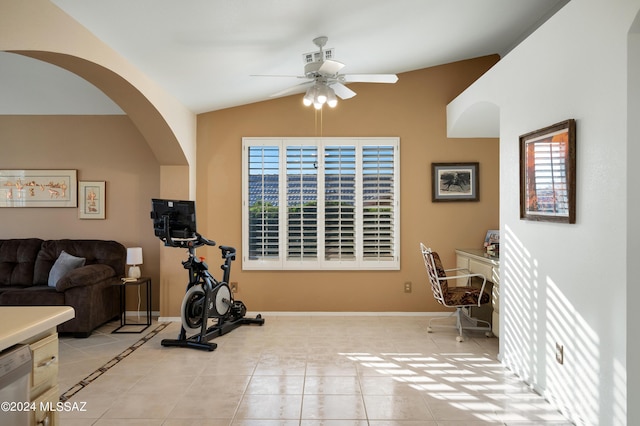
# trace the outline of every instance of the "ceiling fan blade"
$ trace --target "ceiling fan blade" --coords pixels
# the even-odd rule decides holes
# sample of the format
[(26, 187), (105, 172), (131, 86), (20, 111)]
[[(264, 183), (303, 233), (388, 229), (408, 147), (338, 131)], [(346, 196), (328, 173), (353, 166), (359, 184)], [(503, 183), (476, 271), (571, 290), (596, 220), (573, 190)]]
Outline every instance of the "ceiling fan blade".
[(248, 76), (253, 77), (269, 77), (288, 78), (307, 78), (306, 76), (296, 75), (277, 75), (273, 74), (265, 75), (253, 74)]
[(314, 81), (307, 81), (280, 91), (269, 96), (269, 97), (273, 98), (274, 97), (278, 97), (299, 92), (302, 92), (306, 87), (311, 85), (314, 84)]
[(357, 92), (355, 92), (344, 85), (341, 83), (337, 82), (335, 83), (330, 85), (330, 86), (334, 91), (337, 96), (344, 100), (349, 99), (355, 96)]
[(347, 83), (355, 82), (376, 83), (395, 83), (398, 81), (398, 77), (394, 74), (346, 74), (340, 77), (340, 81)]
[(322, 74), (333, 75), (337, 74), (345, 65), (337, 61), (331, 60), (325, 60), (322, 64), (318, 70), (318, 72)]

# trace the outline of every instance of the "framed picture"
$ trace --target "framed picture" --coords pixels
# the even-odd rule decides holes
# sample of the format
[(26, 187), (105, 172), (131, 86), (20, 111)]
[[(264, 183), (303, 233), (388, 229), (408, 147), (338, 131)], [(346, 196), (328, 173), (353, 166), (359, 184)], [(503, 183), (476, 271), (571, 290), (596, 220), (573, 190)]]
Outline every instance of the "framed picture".
[(81, 181), (79, 184), (79, 219), (105, 219), (105, 181)]
[(500, 242), (500, 231), (498, 230), (488, 230), (485, 237), (484, 242), (484, 247), (486, 247), (492, 245), (499, 244)]
[(520, 218), (525, 220), (558, 222), (565, 223), (575, 223), (576, 185), (576, 127), (575, 120), (570, 119), (536, 131), (520, 136)]
[(472, 162), (470, 163), (432, 163), (432, 202), (458, 201), (479, 201), (479, 162)]
[(487, 255), (497, 257), (499, 257), (500, 237), (500, 230), (488, 230), (485, 237), (483, 245), (485, 249)]
[(77, 207), (77, 170), (0, 170), (0, 207)]

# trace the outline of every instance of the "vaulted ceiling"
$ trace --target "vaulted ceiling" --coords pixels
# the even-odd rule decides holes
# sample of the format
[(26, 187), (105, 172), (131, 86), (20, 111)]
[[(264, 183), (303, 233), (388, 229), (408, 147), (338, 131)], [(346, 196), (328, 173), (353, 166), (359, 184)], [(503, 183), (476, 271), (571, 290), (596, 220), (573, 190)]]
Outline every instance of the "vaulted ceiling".
[[(495, 53), (503, 56), (564, 5), (568, 0), (327, 0), (319, 1), (297, 0), (108, 0), (50, 0), (91, 31), (195, 113), (211, 111), (261, 101), (286, 88), (300, 83), (304, 65), (301, 54), (317, 50), (311, 39), (325, 35), (330, 39), (325, 47), (334, 49), (335, 59), (345, 64), (344, 73), (400, 73)], [(65, 71), (32, 59), (9, 53), (0, 53), (0, 114), (19, 113), (67, 113), (81, 112), (114, 113), (119, 109), (89, 84)], [(254, 75), (278, 75), (287, 77), (258, 77)]]

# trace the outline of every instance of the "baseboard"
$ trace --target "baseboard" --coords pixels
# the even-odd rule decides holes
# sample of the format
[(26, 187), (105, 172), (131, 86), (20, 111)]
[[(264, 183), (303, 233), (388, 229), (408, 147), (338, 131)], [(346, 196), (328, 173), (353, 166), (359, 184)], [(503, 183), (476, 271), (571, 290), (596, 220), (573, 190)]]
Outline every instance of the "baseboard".
[[(253, 317), (260, 313), (264, 318), (272, 317), (276, 317), (280, 316), (285, 317), (368, 317), (421, 317), (444, 316), (449, 314), (449, 312), (339, 312), (319, 311), (305, 312), (285, 311), (249, 312), (245, 315), (248, 317)], [(157, 321), (164, 322), (181, 322), (181, 317), (159, 317)]]
[[(147, 312), (148, 311), (126, 311), (124, 316), (131, 317), (135, 317), (139, 316), (142, 318), (146, 318)], [(159, 317), (159, 311), (153, 311), (151, 312), (152, 318)]]

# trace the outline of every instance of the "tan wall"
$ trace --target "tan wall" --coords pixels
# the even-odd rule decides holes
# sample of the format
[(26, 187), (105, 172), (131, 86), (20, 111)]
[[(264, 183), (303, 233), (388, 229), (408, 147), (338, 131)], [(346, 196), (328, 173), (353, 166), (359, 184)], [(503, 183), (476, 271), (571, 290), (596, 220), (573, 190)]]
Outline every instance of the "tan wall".
[[(187, 273), (182, 266), (181, 262), (186, 259), (186, 250), (178, 249), (170, 247), (166, 247), (159, 239), (157, 244), (160, 248), (160, 270), (161, 274), (160, 317), (179, 317), (181, 304), (183, 298), (185, 293), (187, 280)], [(188, 166), (161, 166), (161, 192), (160, 197), (164, 199), (184, 200), (189, 199), (189, 170)]]
[[(77, 169), (79, 180), (106, 181), (106, 220), (79, 220), (77, 208), (0, 208), (0, 238), (19, 238), (36, 237), (44, 239), (72, 238), (85, 239), (113, 239), (127, 246), (143, 246), (144, 263), (141, 267), (143, 275), (151, 276), (153, 281), (153, 308), (157, 311), (159, 304), (159, 251), (158, 240), (154, 237), (149, 213), (151, 206), (150, 199), (160, 194), (160, 167), (148, 145), (127, 116), (0, 116), (0, 169)], [(131, 294), (128, 310), (136, 310), (137, 294)]]
[[(340, 102), (334, 110), (325, 108), (322, 117), (302, 105), (302, 94), (198, 115), (197, 174), (198, 226), (202, 234), (223, 244), (236, 246), (240, 255), (230, 280), (239, 282), (238, 298), (254, 311), (439, 311), (426, 285), (426, 276), (419, 250), (421, 240), (440, 253), (446, 267), (455, 267), (455, 247), (480, 247), (487, 229), (496, 229), (499, 224), (499, 164), (498, 143), (496, 139), (446, 139), (446, 104), (499, 60), (495, 55), (402, 74), (395, 85), (371, 84), (354, 84), (350, 86), (359, 95), (349, 100)], [(401, 143), (401, 270), (372, 272), (340, 271), (241, 271), (241, 138), (246, 136), (326, 136), (400, 136)], [(480, 162), (480, 202), (431, 203), (431, 162), (469, 162)], [(220, 257), (218, 248), (200, 249), (199, 254), (207, 256), (210, 268), (217, 277)], [(403, 293), (403, 283), (413, 281), (413, 293)]]

